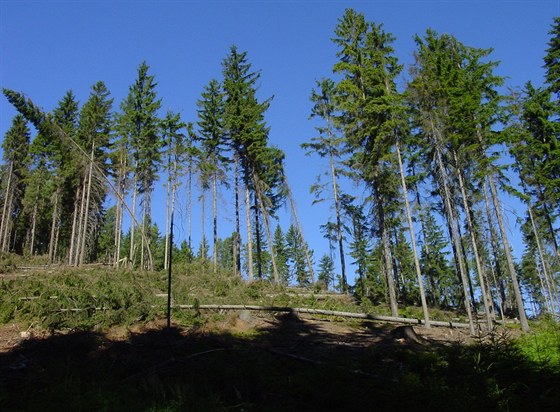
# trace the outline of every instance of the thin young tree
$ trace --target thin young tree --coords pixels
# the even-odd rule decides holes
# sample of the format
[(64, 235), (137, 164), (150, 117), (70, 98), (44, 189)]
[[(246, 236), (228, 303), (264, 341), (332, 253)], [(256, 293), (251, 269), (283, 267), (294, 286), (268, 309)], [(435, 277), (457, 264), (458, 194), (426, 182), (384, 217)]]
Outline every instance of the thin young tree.
[[(345, 294), (348, 290), (343, 233), (342, 214), (340, 200), (340, 187), (338, 182), (341, 171), (341, 163), (343, 152), (343, 138), (336, 134), (335, 117), (335, 113), (336, 107), (334, 103), (335, 84), (333, 80), (329, 79), (323, 79), (316, 82), (317, 89), (312, 89), (311, 100), (314, 104), (312, 111), (311, 118), (318, 117), (324, 120), (325, 125), (316, 128), (320, 135), (311, 139), (311, 142), (302, 144), (301, 147), (307, 150), (307, 154), (316, 153), (322, 158), (327, 158), (329, 165), (330, 186), (332, 191), (332, 199), (335, 215), (334, 227), (340, 262), (341, 278), (342, 289)], [(319, 198), (315, 201), (321, 201), (321, 192), (324, 186), (318, 183), (311, 188)]]
[(2, 201), (2, 212), (0, 224), (0, 236), (1, 252), (7, 252), (10, 248), (10, 242), (12, 231), (16, 225), (17, 221), (21, 214), (23, 197), (25, 192), (25, 181), (28, 169), (29, 152), (29, 148), (31, 132), (24, 117), (19, 114), (13, 118), (11, 127), (6, 133), (2, 144), (3, 158), (3, 165), (0, 170), (2, 186), (2, 193), (0, 197)]
[[(146, 234), (151, 224), (151, 209), (152, 197), (161, 155), (161, 144), (158, 111), (161, 106), (161, 99), (157, 98), (155, 75), (148, 74), (149, 66), (143, 61), (138, 68), (136, 81), (130, 86), (128, 95), (121, 105), (121, 123), (130, 137), (130, 142), (132, 150), (134, 180), (133, 209), (135, 213), (137, 195), (141, 196), (142, 215), (141, 222), (141, 230)], [(149, 270), (153, 269), (153, 260), (148, 236), (142, 236), (140, 268)], [(131, 251), (130, 260), (134, 263), (134, 226), (131, 226)]]

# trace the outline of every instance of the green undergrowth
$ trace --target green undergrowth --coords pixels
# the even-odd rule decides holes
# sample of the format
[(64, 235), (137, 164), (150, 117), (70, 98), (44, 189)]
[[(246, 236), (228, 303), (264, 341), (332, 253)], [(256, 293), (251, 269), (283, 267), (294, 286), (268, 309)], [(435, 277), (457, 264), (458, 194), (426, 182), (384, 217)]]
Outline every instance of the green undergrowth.
[[(60, 329), (97, 330), (116, 325), (129, 325), (165, 317), (167, 301), (167, 271), (147, 272), (120, 270), (97, 266), (78, 268), (54, 267), (24, 271), (16, 270), (0, 279), (0, 323), (17, 322), (52, 330)], [(230, 273), (219, 270), (215, 271), (210, 264), (195, 263), (173, 269), (172, 286), (173, 319), (185, 325), (200, 324), (212, 319), (215, 313), (201, 313), (188, 309), (179, 309), (178, 305), (228, 304), (312, 308), (341, 311), (359, 311), (352, 298), (335, 294), (321, 293), (315, 290), (295, 290), (282, 286), (277, 286), (265, 281), (257, 281), (250, 283)]]
[[(115, 325), (137, 325), (165, 317), (167, 281), (167, 272), (135, 272), (95, 267), (54, 268), (33, 272), (14, 271), (0, 280), (0, 323), (16, 322), (57, 331), (70, 328), (71, 333), (54, 333), (43, 339), (24, 340), (18, 347), (0, 355), (0, 410), (59, 410), (61, 404), (68, 410), (225, 411), (336, 410), (376, 410), (485, 411), (560, 410), (560, 328), (553, 320), (545, 319), (532, 323), (532, 332), (515, 339), (509, 330), (503, 328), (471, 344), (416, 346), (397, 343), (390, 339), (391, 328), (362, 323), (358, 320), (346, 321), (358, 327), (346, 336), (335, 338), (327, 332), (289, 316), (275, 318), (278, 323), (258, 330), (217, 331), (212, 328), (149, 329), (128, 333), (126, 341), (106, 339), (103, 330)], [(173, 324), (187, 327), (209, 325), (238, 318), (230, 314), (195, 309), (203, 304), (228, 304), (315, 308), (340, 311), (388, 314), (388, 308), (355, 302), (352, 298), (311, 289), (295, 289), (260, 281), (249, 283), (229, 273), (215, 270), (209, 265), (198, 263), (173, 269), (172, 298), (174, 305), (195, 305), (194, 309), (173, 309)], [(353, 333), (362, 334), (372, 332), (372, 345), (347, 347), (344, 343), (353, 342)], [(420, 308), (401, 308), (399, 316), (422, 317)], [(432, 318), (453, 319), (454, 313), (433, 311)]]

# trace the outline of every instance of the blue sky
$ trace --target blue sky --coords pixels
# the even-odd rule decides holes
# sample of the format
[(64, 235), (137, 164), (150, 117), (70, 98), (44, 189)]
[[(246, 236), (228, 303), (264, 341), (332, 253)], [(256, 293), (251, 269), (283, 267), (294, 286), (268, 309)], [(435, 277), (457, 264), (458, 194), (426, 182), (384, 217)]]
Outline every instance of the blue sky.
[[(507, 77), (507, 87), (519, 87), (529, 80), (540, 86), (543, 80), (542, 61), (553, 17), (560, 15), (560, 0), (508, 1), (265, 1), (14, 1), (0, 0), (0, 86), (24, 92), (45, 110), (52, 110), (67, 90), (72, 89), (82, 104), (87, 98), (90, 86), (102, 79), (111, 91), (117, 109), (135, 78), (137, 66), (145, 59), (159, 84), (157, 89), (163, 101), (162, 114), (169, 109), (180, 112), (184, 121), (195, 121), (196, 100), (210, 79), (221, 77), (221, 62), (232, 44), (247, 52), (254, 69), (262, 72), (259, 94), (262, 99), (275, 95), (265, 120), (271, 128), (270, 142), (286, 152), (286, 169), (297, 203), (305, 234), (318, 259), (328, 247), (319, 234), (319, 226), (328, 219), (329, 210), (312, 204), (308, 188), (325, 166), (320, 160), (305, 156), (299, 145), (316, 134), (309, 119), (310, 108), (309, 95), (316, 79), (331, 75), (336, 49), (330, 40), (337, 21), (348, 7), (365, 14), (368, 20), (384, 24), (384, 28), (396, 37), (395, 48), (401, 63), (406, 65), (400, 80), (401, 85), (407, 80), (407, 68), (413, 61), (414, 35), (424, 33), (427, 28), (452, 34), (469, 46), (493, 48), (492, 60), (501, 61), (497, 74)], [(5, 134), (16, 111), (0, 96), (0, 137)], [(233, 217), (233, 210), (227, 199), (222, 199), (222, 210)], [(163, 212), (164, 198), (155, 196), (154, 209)], [(282, 226), (290, 224), (288, 216)]]

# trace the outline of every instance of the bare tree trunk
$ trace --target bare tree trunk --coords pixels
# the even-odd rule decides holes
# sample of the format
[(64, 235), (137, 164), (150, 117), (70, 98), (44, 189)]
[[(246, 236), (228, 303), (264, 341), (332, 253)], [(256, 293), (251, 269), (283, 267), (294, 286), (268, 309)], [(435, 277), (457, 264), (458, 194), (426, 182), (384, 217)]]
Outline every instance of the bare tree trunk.
[(249, 189), (247, 186), (245, 189), (245, 201), (246, 215), (247, 237), (247, 243), (248, 261), (247, 265), (248, 269), (248, 278), (249, 282), (253, 282), (254, 278), (253, 263), (253, 249), (251, 220), (250, 209), (251, 209), (250, 204), (250, 198)]
[(81, 192), (80, 209), (78, 218), (77, 235), (74, 240), (75, 244), (75, 251), (74, 258), (71, 265), (78, 266), (79, 264), (79, 258), (81, 254), (81, 246), (82, 232), (84, 228), (84, 212), (86, 195), (87, 181), (85, 175), (84, 177)]
[(384, 268), (390, 307), (392, 316), (398, 316), (398, 307), (397, 300), (394, 277), (394, 270), (391, 255), (389, 237), (388, 231), (386, 225), (384, 212), (381, 199), (379, 193), (374, 186), (375, 207), (376, 205), (380, 236)]
[(257, 201), (255, 207), (260, 207), (261, 212), (263, 216), (263, 221), (265, 228), (267, 236), (267, 240), (270, 250), (270, 254), (273, 271), (273, 276), (274, 284), (277, 285), (279, 284), (279, 276), (278, 267), (276, 259), (276, 252), (274, 247), (274, 243), (269, 223), (269, 214), (266, 208), (266, 205), (263, 198), (262, 189), (262, 185), (258, 178), (253, 175), (253, 180), (255, 183), (256, 190), (255, 191), (255, 196), (258, 197), (258, 204)]
[(167, 270), (169, 262), (168, 263), (169, 243), (169, 236), (170, 234), (168, 229), (170, 226), (169, 222), (170, 220), (170, 198), (171, 194), (170, 185), (171, 185), (169, 175), (166, 184), (166, 216), (165, 227), (164, 254), (164, 270)]
[(347, 294), (348, 290), (347, 277), (346, 272), (345, 257), (343, 241), (341, 215), (338, 188), (337, 177), (334, 160), (332, 153), (333, 152), (329, 152), (330, 165), (331, 173), (331, 180), (332, 182), (336, 221), (337, 239), (339, 251), (341, 270), (341, 277), (343, 292)]
[(510, 246), (502, 216), (500, 205), (494, 181), (492, 175), (487, 176), (490, 187), (492, 199), (502, 238), (505, 253), (511, 278), (518, 310), (521, 327), (524, 332), (530, 331), (530, 329), (526, 315), (520, 288), (517, 277)]
[(59, 203), (59, 195), (60, 189), (57, 187), (53, 197), (53, 210), (51, 224), (51, 229), (49, 245), (49, 264), (52, 264), (54, 260), (54, 254), (55, 246), (57, 235), (57, 227), (59, 219), (59, 213), (58, 209)]
[(205, 202), (206, 194), (205, 196), (205, 191), (203, 188), (202, 193), (200, 198), (201, 200), (201, 244), (200, 248), (201, 252), (201, 257), (206, 260), (207, 255), (206, 246), (205, 225)]
[(488, 330), (492, 330), (494, 317), (493, 314), (493, 306), (488, 294), (486, 286), (486, 274), (482, 264), (475, 235), (475, 229), (471, 217), (471, 209), (467, 200), (467, 195), (463, 178), (456, 152), (453, 150), (454, 161), (455, 161), (463, 205), (470, 235), (471, 245), (474, 255), (481, 290)]
[(12, 202), (10, 202), (13, 170), (13, 162), (10, 162), (10, 165), (8, 175), (8, 181), (6, 187), (4, 198), (4, 202), (2, 211), (2, 215), (0, 225), (0, 231), (1, 249), (4, 253), (6, 250), (6, 246), (7, 244), (5, 232), (7, 232), (6, 227), (10, 225), (8, 225), (9, 215), (7, 212), (8, 204)]
[[(256, 257), (257, 265), (257, 276), (261, 281), (263, 277), (262, 266), (262, 251), (261, 238), (259, 217), (260, 213), (260, 209), (259, 204), (258, 197), (255, 193), (254, 198), (254, 203), (255, 225), (255, 231), (256, 245), (257, 259)], [(259, 191), (259, 189), (255, 187), (255, 191)], [(261, 207), (265, 207), (262, 204)]]
[(144, 194), (142, 201), (143, 201), (143, 210), (142, 233), (141, 266), (142, 268), (149, 271), (153, 271), (153, 257), (151, 253), (151, 198), (152, 192), (147, 190)]
[[(546, 288), (545, 288), (544, 284), (541, 286), (543, 290), (543, 294), (549, 306), (548, 309), (551, 314), (555, 313), (557, 308), (557, 302), (555, 302), (554, 296), (558, 296), (557, 292), (554, 289), (554, 282), (551, 276), (549, 276), (549, 272), (546, 261), (541, 244), (540, 236), (537, 230), (530, 203), (529, 202), (528, 206), (528, 213), (530, 218), (532, 230), (534, 235), (537, 246), (542, 274), (545, 280)], [(540, 279), (542, 284), (542, 279)]]
[[(468, 275), (465, 269), (464, 262), (461, 254), (461, 246), (460, 237), (458, 233), (458, 229), (451, 202), (451, 193), (448, 184), (448, 178), (439, 145), (442, 140), (440, 137), (436, 139), (435, 155), (440, 182), (439, 185), (443, 193), (445, 214), (450, 228), (456, 261), (458, 265), (464, 294), (464, 304), (470, 327), (470, 331), (472, 335), (476, 334), (469, 296)], [(434, 134), (439, 133), (436, 128), (432, 119), (430, 119), (432, 130)]]
[(428, 329), (430, 326), (429, 313), (424, 288), (421, 270), (417, 248), (416, 243), (415, 233), (410, 205), (408, 197), (408, 191), (406, 182), (399, 142), (397, 138), (396, 145), (396, 150), (399, 166), (403, 199), (405, 203), (406, 214), (413, 253), (415, 267), (423, 311), (425, 325)]
[(235, 262), (235, 274), (241, 276), (241, 268), (240, 245), (240, 214), (239, 191), (239, 156), (236, 151), (234, 154), (234, 174), (235, 196), (235, 238), (233, 242), (233, 255)]
[(187, 233), (189, 250), (192, 252), (192, 163), (193, 162), (189, 161), (188, 175), (187, 184)]
[(71, 232), (69, 244), (68, 262), (69, 266), (73, 264), (74, 255), (75, 251), (75, 241), (77, 225), (79, 203), (78, 199), (80, 198), (80, 186), (76, 190), (76, 195), (74, 200), (74, 204), (73, 219)]
[(214, 271), (217, 272), (218, 256), (217, 250), (218, 238), (218, 231), (217, 208), (217, 175), (214, 171), (213, 180), (213, 238), (213, 257)]
[(120, 261), (121, 238), (122, 236), (122, 217), (123, 213), (121, 201), (120, 199), (117, 199), (116, 204), (116, 217), (114, 237), (115, 241), (114, 242), (114, 266), (119, 269)]
[(13, 198), (14, 194), (12, 189), (8, 199), (8, 206), (6, 223), (4, 229), (3, 242), (2, 247), (3, 251), (8, 251), (10, 247), (10, 236), (13, 224), (12, 220), (13, 204)]
[(134, 268), (135, 256), (135, 243), (134, 245), (135, 240), (134, 238), (136, 221), (135, 220), (136, 216), (137, 196), (136, 177), (134, 177), (133, 182), (133, 197), (132, 214), (130, 230), (130, 236), (129, 259), (129, 264), (130, 268)]
[(498, 237), (495, 231), (494, 223), (491, 211), (490, 202), (488, 196), (488, 185), (487, 180), (484, 180), (483, 189), (488, 226), (490, 235), (491, 244), (494, 256), (495, 267), (492, 271), (493, 279), (496, 289), (499, 293), (499, 308), (501, 319), (504, 320), (506, 315), (504, 313), (507, 300), (505, 293), (505, 288), (503, 287), (501, 265), (499, 259)]
[(91, 189), (94, 157), (95, 143), (93, 143), (92, 148), (89, 168), (87, 180), (87, 190), (85, 207), (83, 219), (83, 226), (79, 259), (79, 265), (83, 265), (85, 259), (86, 249), (86, 242), (88, 230), (90, 213), (89, 212), (91, 193)]
[(32, 217), (31, 233), (30, 250), (30, 255), (33, 256), (34, 254), (34, 248), (36, 232), (36, 227), (37, 213), (38, 205), (36, 201), (35, 204), (33, 208)]

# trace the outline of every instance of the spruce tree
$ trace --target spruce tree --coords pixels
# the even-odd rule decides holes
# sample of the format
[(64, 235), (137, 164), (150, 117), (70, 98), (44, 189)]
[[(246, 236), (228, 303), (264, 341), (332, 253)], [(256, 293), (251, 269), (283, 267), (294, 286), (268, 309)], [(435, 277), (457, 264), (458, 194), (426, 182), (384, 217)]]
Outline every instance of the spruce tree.
[[(327, 158), (329, 163), (330, 187), (332, 191), (332, 200), (335, 214), (334, 235), (338, 248), (340, 263), (342, 290), (348, 292), (343, 234), (342, 214), (340, 201), (341, 191), (338, 181), (342, 172), (343, 138), (337, 134), (337, 129), (335, 124), (336, 108), (334, 103), (335, 85), (334, 81), (330, 79), (323, 79), (316, 82), (317, 89), (312, 89), (311, 100), (314, 104), (311, 117), (321, 117), (326, 124), (315, 128), (319, 133), (318, 137), (311, 138), (311, 142), (302, 144), (302, 148), (307, 150), (307, 154), (316, 153), (322, 158)], [(310, 189), (315, 193), (316, 199), (314, 203), (322, 201), (321, 194), (325, 187), (318, 176), (318, 182)]]
[(26, 183), (26, 179), (28, 172), (28, 157), (31, 132), (24, 117), (19, 114), (13, 118), (11, 128), (7, 131), (2, 143), (3, 159), (3, 164), (0, 170), (2, 189), (0, 196), (2, 204), (2, 212), (0, 224), (0, 236), (1, 252), (8, 252), (13, 246), (14, 250), (21, 253), (21, 239), (12, 239), (17, 233), (16, 229), (21, 228), (22, 206)]
[[(133, 162), (132, 169), (135, 183), (133, 201), (133, 210), (136, 205), (136, 194), (142, 196), (141, 202), (142, 208), (142, 232), (141, 263), (142, 269), (152, 270), (153, 266), (152, 255), (149, 242), (148, 229), (151, 225), (151, 204), (154, 185), (158, 177), (158, 169), (161, 158), (160, 122), (158, 118), (158, 112), (161, 106), (161, 99), (157, 99), (155, 76), (148, 74), (149, 66), (143, 61), (138, 68), (136, 81), (129, 89), (128, 95), (121, 105), (121, 113), (119, 121), (123, 130), (130, 138)], [(131, 260), (134, 260), (134, 231), (131, 231)]]
[(364, 16), (348, 8), (335, 29), (335, 37), (333, 41), (339, 49), (337, 56), (339, 60), (334, 66), (333, 71), (343, 77), (336, 86), (336, 101), (340, 114), (340, 126), (345, 136), (350, 156), (349, 163), (359, 181), (364, 182), (371, 191), (372, 209), (383, 258), (383, 268), (387, 285), (387, 293), (392, 315), (398, 317), (397, 296), (395, 285), (393, 259), (391, 248), (390, 232), (393, 225), (397, 224), (393, 216), (398, 207), (398, 187), (396, 161), (393, 150), (395, 142), (397, 125), (393, 91), (395, 79), (401, 69), (393, 52), (391, 45), (394, 40), (392, 35), (384, 31), (381, 25), (366, 22)]

